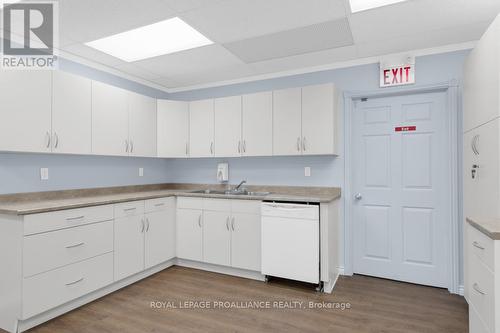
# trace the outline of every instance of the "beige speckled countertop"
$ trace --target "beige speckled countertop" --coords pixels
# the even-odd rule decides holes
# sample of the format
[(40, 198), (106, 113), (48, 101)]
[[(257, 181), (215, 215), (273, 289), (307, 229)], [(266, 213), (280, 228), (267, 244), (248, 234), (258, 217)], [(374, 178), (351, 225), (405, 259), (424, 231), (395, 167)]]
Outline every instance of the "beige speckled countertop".
[(475, 218), (471, 218), (467, 217), (466, 220), (469, 224), (490, 238), (494, 240), (500, 240), (500, 219), (496, 219), (492, 218), (488, 219)]
[(262, 186), (258, 185), (246, 186), (249, 191), (262, 192), (272, 192), (267, 195), (231, 195), (219, 194), (189, 193), (195, 190), (209, 189), (217, 190), (226, 189), (227, 185), (189, 184), (159, 184), (155, 185), (144, 185), (88, 189), (42, 192), (0, 195), (0, 214), (25, 215), (67, 209), (86, 207), (130, 201), (149, 199), (172, 196), (185, 196), (251, 200), (260, 200), (327, 203), (339, 198), (341, 194), (340, 188), (332, 187), (299, 187), (277, 186)]

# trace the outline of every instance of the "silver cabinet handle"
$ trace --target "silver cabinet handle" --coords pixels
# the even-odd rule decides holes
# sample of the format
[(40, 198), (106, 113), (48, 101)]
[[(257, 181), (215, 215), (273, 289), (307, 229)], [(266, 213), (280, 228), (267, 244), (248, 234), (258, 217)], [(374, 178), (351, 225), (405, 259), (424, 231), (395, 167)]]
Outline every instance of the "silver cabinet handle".
[(146, 218), (146, 226), (147, 224), (146, 228), (146, 232), (149, 232), (150, 225), (149, 220), (150, 219)]
[(164, 203), (158, 203), (154, 205), (155, 207), (159, 207), (164, 205)]
[(129, 145), (128, 140), (125, 140), (125, 144), (126, 152), (129, 152)]
[(479, 155), (479, 152), (477, 144), (478, 144), (479, 136), (480, 135), (475, 135), (472, 140), (471, 145), (472, 150), (475, 155)]
[(58, 148), (59, 139), (57, 133), (58, 132), (54, 132), (54, 142), (55, 140), (54, 144), (54, 148)]
[(243, 140), (243, 153), (246, 153), (246, 140)]
[(210, 147), (210, 153), (213, 154), (213, 144), (214, 146), (213, 142), (211, 142)]
[(130, 152), (132, 153), (134, 149), (134, 144), (132, 140), (130, 142)]
[(69, 245), (64, 248), (69, 249), (79, 247), (84, 245), (85, 243), (83, 242), (81, 242), (73, 245)]
[(145, 223), (144, 219), (141, 219), (141, 233), (144, 233), (145, 227)]
[(200, 213), (198, 220), (198, 224), (201, 229), (202, 226), (202, 222), (201, 224), (202, 216)]
[(230, 219), (229, 215), (226, 220), (226, 227), (228, 231), (230, 230), (229, 223)]
[(189, 153), (189, 144), (190, 143), (186, 142), (185, 149), (186, 155), (190, 154)]
[(71, 221), (84, 219), (85, 216), (83, 215), (79, 216), (66, 218), (67, 221)]
[(486, 295), (486, 293), (480, 289), (478, 284), (476, 283), (473, 284), (473, 289), (477, 292), (482, 295)]
[(306, 139), (304, 136), (302, 142), (303, 151), (306, 151)]
[(46, 133), (46, 148), (50, 148), (51, 140), (51, 136), (48, 130)]
[(232, 219), (231, 224), (232, 231), (235, 231), (235, 218), (233, 215)]
[(238, 144), (238, 153), (241, 153), (241, 142), (239, 139)]
[(300, 151), (300, 137), (298, 137), (297, 140), (297, 151)]
[(473, 246), (479, 249), (483, 250), (486, 249), (482, 246), (476, 241), (475, 241), (471, 244), (473, 244)]
[(70, 286), (78, 283), (83, 281), (84, 280), (83, 276), (82, 278), (76, 280), (72, 282), (66, 283), (66, 286)]
[(125, 212), (136, 210), (136, 207), (132, 207), (130, 208), (125, 208), (124, 211), (127, 211)]

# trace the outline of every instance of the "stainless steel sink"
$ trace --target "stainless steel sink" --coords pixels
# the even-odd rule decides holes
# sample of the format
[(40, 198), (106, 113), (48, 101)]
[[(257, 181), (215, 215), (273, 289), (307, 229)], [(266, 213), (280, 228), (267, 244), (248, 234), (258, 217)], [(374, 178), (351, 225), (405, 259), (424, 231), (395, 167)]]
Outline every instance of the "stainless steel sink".
[(265, 196), (270, 194), (270, 192), (266, 192), (248, 191), (244, 190), (240, 191), (235, 191), (229, 190), (225, 191), (219, 190), (205, 189), (207, 190), (198, 190), (188, 192), (190, 193), (211, 194), (226, 195), (250, 196)]
[(216, 190), (207, 189), (205, 190), (199, 190), (191, 191), (188, 193), (192, 193), (209, 194), (226, 194), (226, 191)]

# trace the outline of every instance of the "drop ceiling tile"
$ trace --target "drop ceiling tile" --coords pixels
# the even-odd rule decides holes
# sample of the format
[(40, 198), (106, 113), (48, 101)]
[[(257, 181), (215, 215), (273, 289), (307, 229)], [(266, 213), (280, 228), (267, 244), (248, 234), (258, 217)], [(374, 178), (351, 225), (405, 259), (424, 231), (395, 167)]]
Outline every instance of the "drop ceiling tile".
[(219, 43), (225, 43), (287, 30), (345, 17), (344, 0), (232, 0), (219, 2), (213, 5), (200, 8), (183, 13), (180, 17), (188, 23), (213, 40)]
[(167, 3), (161, 0), (71, 0), (59, 0), (60, 24), (60, 33), (70, 39), (79, 42), (86, 42), (90, 41), (167, 19), (175, 16), (175, 11), (170, 8)]
[(217, 3), (225, 1), (232, 1), (230, 0), (163, 0), (167, 5), (178, 13), (179, 13), (200, 8), (216, 4)]
[(62, 51), (67, 52), (76, 56), (84, 58), (104, 65), (115, 67), (119, 65), (123, 65), (127, 63), (119, 59), (95, 49), (87, 46), (83, 44), (72, 44), (60, 48)]
[(118, 70), (128, 74), (145, 80), (152, 81), (155, 79), (159, 78), (159, 75), (152, 73), (137, 66), (131, 63), (124, 63), (126, 64), (117, 65), (114, 67)]

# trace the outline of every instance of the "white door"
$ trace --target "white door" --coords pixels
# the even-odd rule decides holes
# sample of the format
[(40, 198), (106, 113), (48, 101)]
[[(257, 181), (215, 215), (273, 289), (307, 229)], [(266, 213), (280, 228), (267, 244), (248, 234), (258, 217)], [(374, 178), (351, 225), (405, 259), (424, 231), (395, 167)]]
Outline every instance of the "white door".
[(176, 228), (177, 240), (176, 245), (178, 258), (191, 260), (202, 261), (203, 257), (202, 246), (203, 242), (202, 235), (203, 237), (202, 229), (203, 223), (201, 210), (181, 209), (177, 209)]
[(157, 156), (156, 146), (157, 137), (156, 133), (157, 127), (156, 120), (156, 99), (146, 96), (130, 92), (128, 92), (129, 124), (129, 148), (130, 156), (155, 157)]
[(157, 100), (157, 131), (158, 157), (188, 157), (189, 141), (189, 103), (181, 101)]
[(169, 209), (145, 214), (147, 229), (146, 227), (145, 240), (145, 268), (149, 268), (171, 259), (175, 257), (175, 206), (173, 205)]
[(92, 153), (99, 155), (120, 155), (125, 156), (129, 155), (129, 140), (128, 142), (129, 131), (128, 104), (127, 91), (113, 86), (94, 81), (92, 83)]
[(302, 153), (305, 155), (314, 155), (335, 154), (335, 134), (336, 129), (335, 112), (335, 89), (332, 83), (322, 85), (308, 86), (302, 88)]
[(233, 213), (231, 223), (232, 234), (231, 235), (231, 266), (233, 267), (255, 271), (260, 271), (261, 267), (261, 217), (257, 214)]
[(203, 261), (209, 263), (227, 266), (230, 266), (231, 237), (230, 232), (230, 213), (228, 212), (204, 211), (203, 216)]
[(11, 70), (0, 71), (0, 151), (7, 151), (38, 152), (51, 152), (51, 98), (52, 94), (51, 83), (51, 71), (29, 70), (23, 70), (19, 71)]
[(242, 95), (242, 156), (272, 156), (273, 128), (272, 92), (263, 92), (259, 93)]
[(241, 96), (233, 96), (229, 97), (215, 99), (214, 105), (215, 115), (215, 156), (220, 157), (231, 157), (240, 156), (242, 151), (241, 134), (241, 116), (242, 100)]
[(445, 93), (430, 93), (404, 96), (370, 99), (366, 101), (357, 101), (353, 116), (352, 160), (353, 174), (353, 238), (354, 272), (369, 275), (440, 287), (448, 287), (449, 240), (448, 227), (450, 220), (450, 154), (449, 129)]
[(290, 89), (273, 91), (273, 151), (274, 155), (300, 155), (302, 151), (301, 132), (301, 88)]
[(215, 151), (214, 138), (214, 102), (213, 98), (208, 100), (204, 100), (194, 101), (189, 103), (190, 135), (190, 156), (195, 157), (209, 157), (214, 156)]
[(132, 275), (141, 271), (144, 269), (144, 229), (143, 218), (142, 214), (137, 216), (131, 216), (115, 219), (114, 228), (114, 276), (116, 281)]
[(52, 148), (53, 152), (75, 154), (91, 154), (91, 148), (91, 80), (83, 77), (60, 71), (53, 71), (52, 131), (53, 135)]

